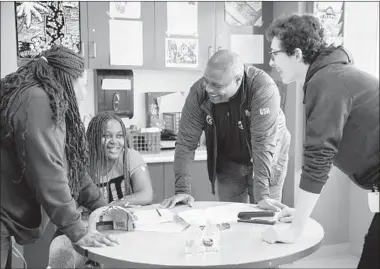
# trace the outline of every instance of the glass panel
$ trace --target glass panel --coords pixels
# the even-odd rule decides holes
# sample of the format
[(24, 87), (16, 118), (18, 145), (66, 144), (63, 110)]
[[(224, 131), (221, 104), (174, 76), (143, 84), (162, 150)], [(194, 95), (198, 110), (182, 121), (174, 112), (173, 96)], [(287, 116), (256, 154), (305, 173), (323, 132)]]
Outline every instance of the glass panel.
[(198, 39), (189, 39), (169, 38), (165, 38), (165, 67), (197, 67), (198, 63)]
[(174, 35), (186, 35), (197, 36), (198, 32), (198, 2), (167, 2), (167, 36)]
[(79, 2), (72, 2), (54, 1), (44, 2), (40, 1), (30, 2), (20, 2), (15, 2), (17, 18), (17, 29), (18, 57), (24, 59), (28, 59), (33, 57), (45, 50), (50, 48), (54, 44), (60, 44), (78, 53), (80, 50), (80, 17)]
[(332, 43), (339, 45), (343, 44), (343, 34), (344, 12), (344, 2), (315, 2), (314, 15), (318, 17), (324, 25), (327, 32), (327, 41), (329, 44)]
[(141, 16), (141, 2), (110, 2), (110, 17), (113, 18), (136, 19), (139, 19)]
[(232, 26), (253, 26), (262, 27), (262, 2), (260, 1), (258, 2), (225, 2), (225, 22)]

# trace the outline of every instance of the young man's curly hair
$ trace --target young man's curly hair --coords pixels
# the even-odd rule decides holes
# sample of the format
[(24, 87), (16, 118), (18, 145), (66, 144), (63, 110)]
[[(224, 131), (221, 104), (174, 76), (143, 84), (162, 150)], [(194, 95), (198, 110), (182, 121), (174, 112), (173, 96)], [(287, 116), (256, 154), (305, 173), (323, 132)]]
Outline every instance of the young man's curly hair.
[(282, 48), (289, 56), (294, 55), (294, 49), (299, 48), (303, 53), (303, 59), (306, 64), (311, 64), (316, 58), (321, 50), (325, 49), (327, 46), (325, 39), (325, 31), (319, 19), (311, 15), (294, 15), (275, 19), (266, 31), (266, 37), (269, 42), (271, 42), (275, 36), (281, 41)]

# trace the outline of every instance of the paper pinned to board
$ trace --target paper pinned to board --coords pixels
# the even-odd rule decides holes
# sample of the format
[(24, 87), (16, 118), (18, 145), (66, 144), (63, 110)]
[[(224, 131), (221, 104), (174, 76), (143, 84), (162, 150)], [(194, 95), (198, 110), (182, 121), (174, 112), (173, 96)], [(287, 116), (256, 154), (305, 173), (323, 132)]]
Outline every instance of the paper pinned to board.
[(184, 35), (197, 36), (198, 32), (198, 2), (167, 2), (167, 33), (170, 35)]
[(102, 79), (102, 84), (101, 88), (104, 90), (131, 90), (131, 80), (129, 79)]
[(177, 215), (184, 220), (187, 224), (206, 225), (208, 221), (210, 221), (217, 224), (226, 223), (230, 222), (237, 221), (238, 217), (238, 213), (244, 211), (264, 211), (260, 209), (255, 205), (249, 204), (236, 203), (234, 204), (224, 205), (211, 207), (203, 209), (192, 209), (178, 213)]
[(110, 34), (110, 65), (135, 65), (139, 66), (143, 65), (143, 21), (119, 20), (109, 20)]
[(110, 9), (109, 13), (111, 18), (135, 19), (139, 19), (141, 16), (141, 2), (134, 2), (121, 1), (117, 2), (110, 2)]
[(237, 34), (235, 35), (231, 35), (230, 40), (231, 50), (239, 55), (243, 62), (247, 64), (264, 64), (264, 39), (263, 35), (241, 34)]

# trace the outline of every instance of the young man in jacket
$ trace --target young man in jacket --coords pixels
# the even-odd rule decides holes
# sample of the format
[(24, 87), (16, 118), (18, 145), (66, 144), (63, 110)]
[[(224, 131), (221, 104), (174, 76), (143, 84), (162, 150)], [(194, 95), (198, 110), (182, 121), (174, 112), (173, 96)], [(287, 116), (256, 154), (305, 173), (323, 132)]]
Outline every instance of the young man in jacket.
[(172, 207), (177, 203), (182, 202), (190, 204), (195, 200), (191, 195), (191, 175), (188, 167), (194, 159), (194, 154), (203, 131), (205, 131), (207, 150), (207, 161), (208, 173), (212, 188), (212, 193), (215, 194), (215, 181), (217, 185), (219, 201), (226, 201), (246, 203), (257, 203), (263, 208), (279, 210), (284, 206), (281, 202), (283, 185), (287, 170), (288, 156), (290, 141), (290, 134), (286, 127), (285, 117), (280, 107), (280, 96), (278, 88), (270, 76), (260, 69), (253, 67), (245, 67), (237, 54), (226, 50), (220, 50), (211, 57), (204, 72), (204, 76), (192, 86), (182, 111), (175, 151), (174, 170), (176, 180), (175, 187), (176, 195), (163, 201), (162, 206), (167, 207)]
[(295, 81), (303, 86), (306, 115), (306, 134), (304, 146), (304, 164), (302, 171), (295, 210), (290, 208), (284, 208), (279, 215), (279, 219), (285, 221), (292, 221), (291, 227), (287, 230), (280, 232), (273, 228), (266, 230), (263, 234), (263, 239), (269, 243), (280, 242), (291, 243), (295, 241), (300, 234), (319, 197), (333, 164), (343, 172), (357, 185), (363, 189), (373, 191), (368, 197), (373, 197), (374, 217), (366, 237), (362, 254), (358, 268), (379, 268), (380, 218), (378, 211), (379, 199), (378, 189), (380, 184), (379, 145), (379, 80), (373, 76), (359, 69), (353, 64), (353, 60), (349, 52), (341, 46), (328, 46), (325, 42), (324, 30), (319, 20), (311, 15), (293, 15), (288, 17), (275, 20), (267, 31), (267, 36), (271, 43), (272, 56), (270, 64), (278, 70), (284, 82), (288, 83)]

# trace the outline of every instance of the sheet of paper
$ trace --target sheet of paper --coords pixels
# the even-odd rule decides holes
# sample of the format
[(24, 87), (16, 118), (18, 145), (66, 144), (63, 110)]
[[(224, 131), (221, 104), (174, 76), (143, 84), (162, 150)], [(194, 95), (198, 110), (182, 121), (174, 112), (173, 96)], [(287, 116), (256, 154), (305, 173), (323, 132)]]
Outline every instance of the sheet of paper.
[(139, 19), (141, 15), (141, 3), (139, 2), (134, 2), (121, 1), (117, 2), (110, 2), (110, 17), (113, 18), (126, 18)]
[(263, 211), (256, 206), (257, 205), (237, 203), (236, 204), (216, 206), (203, 209), (192, 209), (176, 214), (181, 218), (188, 224), (206, 225), (208, 220), (214, 223), (226, 223), (230, 222), (237, 221), (237, 216), (239, 212), (246, 211)]
[(143, 65), (143, 21), (114, 20), (109, 20), (110, 34), (110, 65)]
[(183, 222), (167, 222), (165, 223), (153, 224), (137, 225), (136, 230), (139, 231), (157, 232), (166, 233), (179, 233), (183, 231), (188, 225), (187, 223)]
[(131, 80), (129, 79), (102, 79), (102, 86), (101, 86), (103, 90), (131, 90)]
[(179, 92), (175, 93), (174, 93), (162, 96), (157, 98), (157, 103), (159, 108), (159, 112), (162, 113), (172, 113), (181, 112), (185, 103), (187, 95), (189, 95), (187, 93)]
[(167, 2), (167, 36), (174, 35), (185, 35), (198, 36), (198, 2)]
[[(136, 226), (138, 227), (142, 225), (149, 225), (162, 223), (169, 222), (174, 222), (174, 216), (175, 216), (172, 212), (167, 209), (158, 209), (159, 213), (158, 213), (156, 209), (151, 209), (147, 210), (137, 210), (133, 212), (133, 215), (136, 216)], [(159, 212), (161, 215), (160, 217)]]
[(188, 67), (190, 68), (198, 66), (198, 39), (188, 38), (165, 38), (165, 67)]
[(241, 34), (237, 34), (235, 35), (231, 35), (230, 40), (231, 50), (239, 55), (243, 62), (247, 64), (260, 64), (264, 63), (264, 39), (263, 35)]

